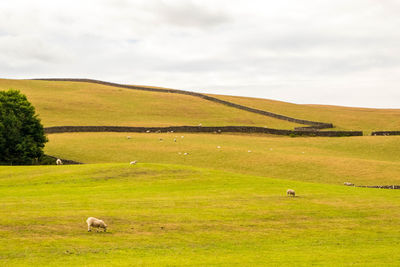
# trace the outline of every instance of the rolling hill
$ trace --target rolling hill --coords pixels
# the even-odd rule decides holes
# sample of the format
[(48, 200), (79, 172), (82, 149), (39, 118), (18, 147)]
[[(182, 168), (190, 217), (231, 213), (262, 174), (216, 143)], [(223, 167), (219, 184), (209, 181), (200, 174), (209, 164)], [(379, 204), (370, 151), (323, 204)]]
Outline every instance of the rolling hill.
[(23, 80), (10, 80), (0, 79), (0, 90), (16, 89), (25, 94), (35, 107), (45, 127), (70, 125), (74, 126), (97, 125), (134, 126), (156, 126), (189, 125), (219, 126), (230, 125), (265, 126), (272, 128), (291, 129), (302, 125), (249, 112), (230, 107), (188, 95), (133, 90), (92, 83), (74, 82)]
[[(400, 247), (400, 201), (398, 190), (390, 190), (343, 186), (343, 182), (351, 182), (357, 185), (391, 185), (400, 183), (400, 136), (306, 137), (240, 133), (155, 133), (76, 132), (49, 134), (45, 150), (47, 154), (86, 163), (81, 165), (47, 166), (0, 166), (0, 266), (266, 266), (397, 266), (400, 259), (397, 252)], [(33, 103), (45, 126), (140, 126), (144, 127), (194, 125), (212, 126), (241, 125), (288, 129), (307, 126), (293, 121), (306, 120), (334, 124), (337, 130), (399, 130), (399, 110), (362, 109), (311, 105), (299, 105), (270, 100), (227, 96), (213, 96), (216, 100), (157, 87), (141, 87), (137, 90), (90, 82), (23, 80), (0, 79), (0, 89), (19, 89)], [(90, 216), (104, 219), (110, 227), (108, 232), (88, 232), (84, 221)], [(253, 112), (251, 108), (295, 118), (290, 121)], [(295, 189), (297, 196), (293, 198), (285, 195), (287, 188)], [(237, 108), (236, 103), (250, 109)], [(137, 164), (129, 165), (135, 159)]]
[(233, 96), (219, 95), (210, 95), (224, 100), (259, 109), (282, 114), (298, 118), (305, 118), (309, 120), (331, 122), (337, 130), (359, 130), (364, 131), (367, 135), (374, 131), (379, 131), (383, 130), (398, 131), (400, 130), (400, 109), (383, 109), (361, 108), (321, 105), (303, 105), (265, 99)]

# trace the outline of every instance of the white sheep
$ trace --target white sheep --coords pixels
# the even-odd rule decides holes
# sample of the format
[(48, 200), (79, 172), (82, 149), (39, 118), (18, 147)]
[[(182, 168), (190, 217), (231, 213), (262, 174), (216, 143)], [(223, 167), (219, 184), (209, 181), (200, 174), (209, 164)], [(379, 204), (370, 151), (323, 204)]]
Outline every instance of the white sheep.
[(287, 196), (291, 196), (295, 197), (295, 191), (292, 189), (288, 189), (287, 192)]
[(354, 186), (354, 184), (349, 182), (344, 182), (344, 185), (349, 186)]
[(62, 160), (58, 158), (56, 161), (56, 165), (63, 165), (63, 164)]
[(103, 220), (99, 220), (99, 219), (93, 217), (89, 217), (86, 221), (88, 226), (88, 232), (90, 232), (92, 227), (97, 228), (103, 228), (105, 233), (106, 231), (108, 226), (104, 222)]
[(133, 165), (137, 163), (136, 159), (135, 161), (132, 161), (131, 160), (130, 165)]

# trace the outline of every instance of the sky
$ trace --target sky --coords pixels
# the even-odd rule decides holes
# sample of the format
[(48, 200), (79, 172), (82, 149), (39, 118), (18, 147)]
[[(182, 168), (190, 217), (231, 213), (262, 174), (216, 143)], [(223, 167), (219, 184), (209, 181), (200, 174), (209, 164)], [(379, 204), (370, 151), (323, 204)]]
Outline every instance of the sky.
[(0, 78), (88, 78), (128, 84), (151, 85), (208, 93), (257, 97), (303, 104), (327, 104), (363, 107), (400, 108), (400, 0), (282, 0), (278, 1), (258, 0), (84, 0), (77, 1), (52, 0), (9, 0), (0, 2)]

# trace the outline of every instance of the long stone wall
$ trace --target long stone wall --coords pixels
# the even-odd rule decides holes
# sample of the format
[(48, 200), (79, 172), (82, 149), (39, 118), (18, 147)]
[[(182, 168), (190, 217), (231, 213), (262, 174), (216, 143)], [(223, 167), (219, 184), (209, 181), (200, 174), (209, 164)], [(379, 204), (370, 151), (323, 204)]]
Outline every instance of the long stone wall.
[(345, 186), (348, 186), (358, 187), (367, 188), (372, 188), (389, 189), (400, 189), (400, 185), (374, 185), (376, 186), (372, 185), (368, 186), (369, 185), (358, 185), (350, 184), (350, 183)]
[(400, 131), (374, 131), (376, 132), (372, 132), (371, 135), (376, 136), (383, 136), (396, 135), (400, 135)]
[(318, 136), (331, 137), (354, 136), (361, 136), (364, 134), (360, 131), (299, 131), (275, 129), (261, 127), (241, 126), (225, 126), (213, 127), (191, 126), (181, 126), (159, 127), (135, 127), (113, 126), (57, 126), (53, 127), (48, 127), (44, 129), (47, 134), (59, 133), (78, 132), (130, 132), (145, 133), (168, 132), (203, 133), (260, 133), (277, 135), (300, 136)]
[(194, 96), (197, 97), (214, 102), (246, 111), (259, 114), (266, 116), (271, 117), (278, 119), (292, 122), (305, 125), (316, 126), (315, 130), (327, 128), (333, 128), (333, 123), (327, 123), (298, 119), (274, 113), (245, 106), (237, 104), (223, 100), (203, 94), (199, 93), (181, 90), (171, 89), (166, 89), (152, 88), (141, 86), (126, 85), (108, 82), (96, 80), (88, 79), (79, 79), (57, 78), (50, 78), (48, 79), (35, 79), (33, 80), (56, 81), (83, 82), (93, 83), (116, 87), (126, 88), (129, 89), (149, 91), (167, 93), (174, 93)]

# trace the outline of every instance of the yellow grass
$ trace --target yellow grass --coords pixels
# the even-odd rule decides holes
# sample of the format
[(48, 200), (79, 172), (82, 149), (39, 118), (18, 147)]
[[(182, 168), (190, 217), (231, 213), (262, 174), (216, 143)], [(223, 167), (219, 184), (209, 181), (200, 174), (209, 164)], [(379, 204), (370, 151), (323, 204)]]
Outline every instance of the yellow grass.
[(372, 131), (387, 130), (400, 130), (400, 109), (383, 109), (361, 108), (321, 105), (303, 105), (265, 99), (245, 97), (218, 95), (211, 95), (224, 100), (243, 105), (280, 114), (297, 118), (315, 121), (328, 122), (333, 123), (337, 130), (358, 130), (365, 131), (366, 134), (370, 134)]
[[(121, 133), (75, 133), (71, 134), (55, 134), (49, 135), (50, 142), (46, 145), (46, 153), (56, 156), (88, 163), (126, 162), (127, 164), (131, 161), (180, 164), (192, 166), (212, 168), (232, 172), (276, 178), (302, 181), (341, 184), (348, 182), (365, 185), (400, 184), (400, 137), (377, 137), (371, 136), (344, 138), (297, 138), (264, 136), (217, 134), (149, 134)], [(176, 138), (177, 142), (172, 141)]]
[(271, 128), (291, 129), (300, 125), (240, 110), (215, 103), (196, 97), (185, 95), (132, 90), (98, 84), (77, 82), (58, 82), (23, 80), (12, 80), (0, 79), (0, 90), (17, 89), (24, 93), (36, 108), (45, 127), (53, 126), (72, 125), (76, 126), (83, 125), (145, 126), (195, 125), (212, 126), (240, 125), (257, 126), (265, 126)]

